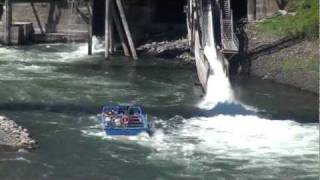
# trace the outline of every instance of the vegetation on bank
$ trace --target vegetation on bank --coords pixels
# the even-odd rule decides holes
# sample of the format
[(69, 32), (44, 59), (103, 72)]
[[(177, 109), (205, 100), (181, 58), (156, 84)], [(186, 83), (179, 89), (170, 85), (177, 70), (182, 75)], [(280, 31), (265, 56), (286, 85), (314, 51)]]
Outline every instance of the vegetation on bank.
[(249, 43), (249, 52), (252, 52), (264, 50), (264, 52), (253, 58), (255, 58), (252, 62), (251, 70), (253, 74), (282, 83), (291, 85), (300, 88), (305, 89), (318, 94), (319, 92), (319, 41), (319, 0), (289, 0), (285, 11), (277, 13), (273, 16), (258, 22), (249, 24), (247, 27), (246, 31), (250, 40)]
[(318, 57), (314, 56), (310, 56), (308, 57), (304, 57), (304, 59), (302, 62), (301, 58), (295, 57), (291, 57), (282, 61), (279, 67), (285, 72), (298, 71), (303, 71), (301, 70), (307, 71), (310, 73), (312, 73), (317, 76), (318, 76), (319, 70), (319, 62)]
[(289, 13), (282, 16), (276, 15), (260, 23), (257, 23), (253, 28), (257, 31), (270, 36), (275, 36), (273, 35), (297, 38), (319, 39), (319, 0), (290, 0), (287, 9)]

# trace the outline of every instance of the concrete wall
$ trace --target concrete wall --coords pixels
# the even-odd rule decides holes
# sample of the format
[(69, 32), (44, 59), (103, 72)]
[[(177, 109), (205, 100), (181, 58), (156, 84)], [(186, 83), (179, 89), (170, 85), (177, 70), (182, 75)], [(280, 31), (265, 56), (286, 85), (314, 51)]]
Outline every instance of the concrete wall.
[[(86, 32), (88, 28), (84, 18), (78, 14), (72, 14), (69, 8), (66, 0), (35, 0), (29, 1), (17, 0), (12, 2), (12, 18), (13, 22), (32, 22), (35, 32), (40, 34), (45, 33), (74, 32)], [(84, 16), (88, 16), (88, 10), (84, 7), (80, 7), (81, 10)]]
[(256, 20), (262, 19), (264, 18), (272, 15), (279, 10), (278, 3), (277, 5), (277, 0), (256, 0)]
[(277, 0), (247, 0), (248, 18), (249, 21), (260, 20), (262, 19), (270, 16), (277, 12), (279, 9), (279, 7), (277, 3)]

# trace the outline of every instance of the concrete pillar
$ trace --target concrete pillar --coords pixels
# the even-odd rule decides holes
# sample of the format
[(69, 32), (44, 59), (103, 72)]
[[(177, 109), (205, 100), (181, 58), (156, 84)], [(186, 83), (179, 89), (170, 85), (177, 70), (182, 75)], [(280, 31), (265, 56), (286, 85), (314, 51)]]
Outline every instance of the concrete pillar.
[(258, 20), (264, 18), (266, 14), (266, 0), (256, 0), (256, 20)]
[(8, 45), (12, 44), (11, 43), (11, 33), (12, 17), (12, 9), (11, 0), (6, 0), (5, 3), (4, 20), (5, 21), (4, 24), (4, 36), (3, 34), (4, 39), (4, 43)]
[(252, 21), (256, 20), (256, 0), (247, 0), (247, 6), (248, 16), (247, 14), (248, 21)]

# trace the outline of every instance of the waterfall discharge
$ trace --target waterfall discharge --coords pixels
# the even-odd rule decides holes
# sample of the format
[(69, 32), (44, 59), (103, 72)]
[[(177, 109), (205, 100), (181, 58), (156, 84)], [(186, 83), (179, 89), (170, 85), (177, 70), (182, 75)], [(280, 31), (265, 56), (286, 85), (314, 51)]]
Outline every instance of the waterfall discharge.
[(233, 101), (233, 91), (232, 91), (230, 83), (223, 66), (222, 60), (219, 60), (218, 56), (217, 55), (216, 48), (211, 46), (207, 46), (204, 48), (204, 52), (209, 62), (212, 73), (209, 76), (207, 84), (207, 93), (203, 101), (200, 105), (201, 108), (208, 109), (215, 107), (218, 103), (229, 102)]
[(215, 38), (213, 17), (210, 3), (207, 7), (208, 8), (203, 15), (203, 22), (207, 27), (204, 32), (204, 36), (206, 40), (204, 48), (204, 54), (209, 63), (211, 72), (210, 73), (207, 84), (207, 93), (202, 103), (200, 103), (200, 108), (209, 109), (213, 108), (219, 103), (227, 102), (233, 100), (233, 94), (230, 83), (225, 71), (223, 60), (222, 58), (218, 56), (216, 47)]

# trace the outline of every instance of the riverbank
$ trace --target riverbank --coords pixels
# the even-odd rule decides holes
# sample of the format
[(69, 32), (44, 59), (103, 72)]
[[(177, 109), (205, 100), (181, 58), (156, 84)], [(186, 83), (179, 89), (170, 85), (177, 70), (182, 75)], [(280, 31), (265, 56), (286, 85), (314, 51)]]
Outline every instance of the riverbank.
[(319, 60), (318, 47), (319, 49), (318, 41), (305, 39), (281, 37), (266, 37), (253, 31), (248, 31), (249, 42), (248, 47), (248, 56), (251, 62), (251, 74), (262, 78), (289, 85), (318, 94), (319, 92)]
[(248, 42), (247, 53), (251, 63), (251, 74), (265, 79), (269, 79), (280, 83), (289, 85), (318, 94), (319, 94), (319, 18), (318, 14), (319, 10), (319, 3), (315, 1), (297, 0), (299, 1), (293, 1), (288, 4), (287, 11), (280, 11), (272, 17), (248, 25), (245, 30)]
[(28, 130), (20, 126), (12, 120), (4, 116), (0, 116), (0, 152), (4, 152), (23, 151), (29, 151), (35, 148), (36, 146), (36, 141), (31, 138)]

